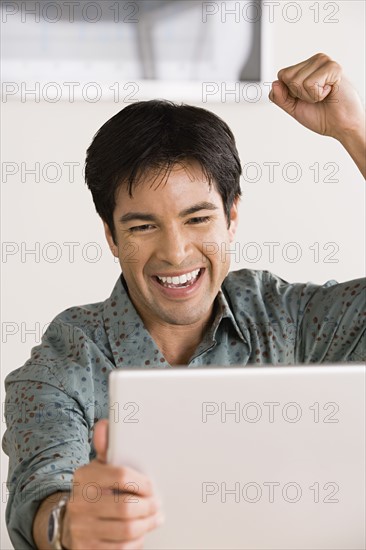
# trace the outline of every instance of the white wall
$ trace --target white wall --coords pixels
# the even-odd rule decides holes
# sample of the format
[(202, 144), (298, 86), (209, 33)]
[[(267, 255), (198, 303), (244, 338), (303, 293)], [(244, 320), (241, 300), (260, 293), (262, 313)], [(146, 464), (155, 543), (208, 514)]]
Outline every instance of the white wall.
[[(51, 103), (13, 100), (1, 104), (2, 124), (2, 161), (27, 164), (56, 162), (63, 167), (63, 178), (57, 183), (36, 182), (29, 175), (24, 183), (15, 175), (2, 184), (2, 240), (21, 249), (22, 241), (29, 250), (39, 243), (41, 253), (38, 264), (31, 254), (22, 259), (20, 252), (2, 259), (3, 284), (2, 297), (2, 338), (3, 346), (1, 378), (24, 362), (40, 337), (23, 332), (39, 324), (39, 330), (59, 312), (69, 306), (102, 300), (108, 297), (120, 271), (104, 243), (101, 223), (95, 213), (91, 198), (82, 180), (81, 169), (84, 162), (86, 148), (100, 125), (125, 105), (112, 102), (88, 103), (84, 101)], [(365, 208), (363, 179), (341, 146), (332, 139), (318, 136), (303, 128), (275, 106), (266, 101), (253, 104), (242, 101), (238, 103), (223, 102), (205, 105), (226, 120), (234, 132), (243, 164), (256, 163), (263, 169), (261, 181), (244, 184), (238, 241), (245, 243), (255, 242), (261, 247), (262, 259), (250, 264), (241, 252), (240, 262), (234, 262), (232, 268), (268, 269), (292, 282), (311, 280), (320, 283), (332, 278), (341, 281), (363, 276), (365, 268)], [(363, 98), (365, 93), (365, 2), (348, 0), (328, 3), (339, 8), (335, 23), (325, 23), (324, 18), (332, 12), (325, 9), (326, 2), (319, 2), (320, 22), (314, 23), (313, 2), (298, 2), (302, 9), (302, 17), (295, 23), (287, 22), (281, 11), (290, 2), (283, 2), (275, 12), (270, 46), (274, 64), (273, 79), (280, 68), (297, 63), (321, 50), (341, 63)], [(270, 184), (264, 162), (280, 162), (279, 172), (287, 163), (296, 162), (302, 168), (302, 178), (296, 183), (286, 182), (279, 176)], [(281, 252), (288, 242), (296, 242), (303, 255), (296, 264), (284, 260)], [(91, 262), (95, 248), (82, 248), (90, 242), (99, 243), (102, 256), (98, 262)], [(43, 257), (51, 258), (56, 251), (46, 246), (52, 242), (57, 243), (62, 255), (59, 261), (52, 263)], [(78, 162), (73, 183), (69, 182), (65, 162)], [(331, 174), (331, 167), (324, 169), (326, 163), (337, 164), (336, 182), (325, 182), (324, 177)], [(275, 249), (274, 263), (269, 261), (268, 247), (263, 242), (280, 242)], [(325, 243), (335, 243), (334, 264), (325, 258), (333, 249), (323, 250)], [(75, 249), (75, 259), (71, 263), (67, 242), (80, 243)], [(2, 528), (1, 549), (12, 548), (5, 532)], [(320, 182), (314, 182), (314, 171), (309, 168), (319, 162)], [(311, 246), (319, 242), (320, 259), (316, 263)], [(5, 513), (6, 491), (2, 482), (2, 521)], [(6, 457), (2, 454), (2, 481), (6, 479)], [(252, 247), (246, 250), (252, 259), (256, 250)], [(5, 335), (10, 326), (16, 332), (12, 335)], [(288, 248), (289, 255), (294, 254), (295, 248)], [(252, 169), (247, 175), (253, 179), (254, 173)], [(294, 177), (290, 169), (287, 176)]]

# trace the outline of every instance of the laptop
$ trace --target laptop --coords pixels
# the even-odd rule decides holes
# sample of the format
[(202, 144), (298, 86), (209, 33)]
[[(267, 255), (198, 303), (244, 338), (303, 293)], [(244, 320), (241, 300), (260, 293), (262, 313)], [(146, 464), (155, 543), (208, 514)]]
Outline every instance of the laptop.
[(145, 537), (145, 549), (153, 550), (294, 549), (309, 550), (332, 549), (353, 550), (365, 548), (365, 365), (347, 363), (330, 365), (214, 367), (155, 369), (138, 368), (114, 370), (109, 377), (110, 409), (108, 460), (111, 464), (130, 466), (150, 476), (161, 499), (165, 523)]

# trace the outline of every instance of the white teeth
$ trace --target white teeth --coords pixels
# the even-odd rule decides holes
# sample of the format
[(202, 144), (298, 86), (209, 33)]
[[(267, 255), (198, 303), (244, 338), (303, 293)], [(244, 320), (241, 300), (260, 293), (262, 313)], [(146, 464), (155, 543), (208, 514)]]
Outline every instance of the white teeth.
[(158, 279), (163, 283), (178, 285), (180, 285), (184, 284), (188, 281), (194, 280), (198, 275), (201, 269), (197, 269), (197, 270), (184, 274), (180, 276), (168, 277), (162, 277), (158, 276)]

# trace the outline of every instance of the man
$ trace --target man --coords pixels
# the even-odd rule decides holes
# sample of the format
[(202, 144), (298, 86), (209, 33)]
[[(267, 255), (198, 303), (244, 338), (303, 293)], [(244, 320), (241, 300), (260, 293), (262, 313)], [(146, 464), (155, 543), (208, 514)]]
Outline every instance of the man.
[[(238, 218), (240, 164), (233, 135), (224, 122), (205, 110), (156, 101), (131, 104), (100, 128), (87, 152), (86, 180), (105, 227), (106, 238), (123, 271), (108, 301), (69, 309), (55, 319), (25, 366), (7, 376), (7, 429), (2, 446), (10, 457), (7, 523), (15, 548), (118, 549), (142, 549), (144, 535), (164, 520), (149, 479), (139, 472), (106, 464), (107, 421), (98, 419), (108, 417), (107, 377), (112, 368), (128, 366), (157, 366), (227, 364), (359, 361), (365, 359), (365, 329), (362, 324), (364, 283), (360, 280), (336, 285), (290, 284), (267, 272), (244, 270), (229, 274), (229, 256), (220, 254), (234, 239)], [(365, 176), (365, 114), (356, 92), (343, 75), (341, 67), (324, 54), (317, 54), (308, 60), (280, 71), (268, 97), (307, 128), (340, 141)], [(139, 497), (130, 501), (131, 491)]]

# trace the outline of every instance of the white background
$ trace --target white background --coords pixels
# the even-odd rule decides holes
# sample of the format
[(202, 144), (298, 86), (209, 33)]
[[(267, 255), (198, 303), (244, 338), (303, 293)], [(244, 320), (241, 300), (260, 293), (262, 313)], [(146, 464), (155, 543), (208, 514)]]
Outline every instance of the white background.
[[(108, 297), (119, 274), (119, 269), (105, 244), (101, 222), (95, 212), (91, 197), (82, 179), (81, 171), (85, 157), (85, 151), (97, 129), (127, 103), (101, 100), (95, 103), (80, 100), (73, 103), (62, 101), (56, 103), (12, 100), (1, 103), (2, 127), (2, 162), (24, 163), (28, 168), (39, 162), (42, 169), (47, 163), (56, 162), (63, 168), (60, 181), (53, 183), (42, 180), (37, 184), (29, 174), (22, 183), (20, 173), (2, 182), (2, 245), (20, 252), (2, 257), (2, 348), (1, 385), (7, 373), (21, 365), (28, 357), (32, 346), (38, 343), (42, 328), (58, 313), (69, 306), (103, 300)], [(243, 166), (247, 167), (247, 180), (255, 179), (254, 162), (262, 168), (262, 178), (244, 184), (239, 234), (240, 258), (232, 263), (232, 268), (267, 269), (289, 281), (311, 281), (322, 283), (329, 279), (341, 281), (365, 276), (365, 200), (363, 178), (337, 141), (316, 135), (305, 129), (268, 101), (253, 103), (243, 100), (238, 103), (222, 96), (217, 103), (200, 104), (221, 116), (234, 131)], [(339, 7), (335, 23), (326, 23), (326, 2), (300, 2), (303, 16), (296, 22), (288, 22), (282, 11), (290, 2), (280, 2), (271, 25), (272, 80), (279, 69), (303, 60), (320, 51), (325, 52), (341, 64), (363, 99), (365, 95), (365, 2), (348, 0), (330, 3)], [(4, 526), (6, 495), (5, 485), (7, 460), (2, 453), (2, 549), (11, 548)], [(280, 175), (287, 163), (298, 163), (303, 175), (297, 183), (284, 180)], [(323, 181), (332, 168), (323, 169), (326, 163), (336, 163), (339, 171), (332, 176), (339, 182)], [(269, 182), (269, 172), (263, 162), (278, 162), (275, 181)], [(323, 249), (325, 243), (336, 243), (335, 263), (324, 261), (333, 248)], [(75, 181), (71, 183), (65, 163), (80, 163), (75, 169)], [(21, 249), (31, 249), (39, 246), (39, 257), (29, 254), (22, 258)], [(274, 250), (274, 261), (270, 261), (269, 248), (264, 242), (281, 243)], [(295, 247), (285, 248), (294, 241), (302, 257), (296, 262), (289, 261), (295, 254)], [(71, 251), (66, 242), (76, 243), (74, 262), (70, 261)], [(316, 162), (319, 166), (319, 182), (314, 181), (314, 169), (310, 169)], [(314, 22), (315, 13), (309, 6), (319, 5), (319, 23)], [(319, 242), (319, 261), (315, 261), (315, 251), (308, 248)], [(57, 248), (48, 246), (56, 242), (61, 258), (52, 263)], [(256, 262), (251, 261), (259, 249), (262, 255)], [(289, 168), (285, 178), (294, 178), (294, 172)], [(142, 99), (145, 91), (141, 88), (135, 99)], [(99, 261), (93, 262), (97, 250), (101, 256)], [(39, 332), (35, 335), (25, 332), (32, 328)], [(253, 242), (258, 244), (254, 247), (241, 247)], [(164, 87), (158, 95), (164, 98)]]

